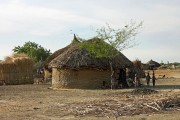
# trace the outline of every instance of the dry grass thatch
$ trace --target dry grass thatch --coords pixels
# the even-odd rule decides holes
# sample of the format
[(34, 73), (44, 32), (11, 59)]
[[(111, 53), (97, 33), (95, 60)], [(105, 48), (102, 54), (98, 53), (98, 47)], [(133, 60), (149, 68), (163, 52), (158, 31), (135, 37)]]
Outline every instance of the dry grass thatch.
[(139, 69), (143, 69), (143, 66), (140, 60), (136, 59), (138, 60), (133, 61), (134, 66)]
[(47, 67), (50, 62), (57, 57), (59, 57), (57, 56), (63, 53), (63, 52), (67, 50), (70, 46), (69, 44), (67, 47), (66, 45), (66, 47), (56, 51), (50, 56), (47, 58), (44, 64), (45, 67)]
[(32, 74), (33, 68), (33, 64), (32, 60), (25, 55), (23, 54), (14, 54), (11, 56), (6, 57), (4, 61), (0, 62), (0, 81), (2, 81), (7, 84), (17, 84), (32, 83), (33, 79), (33, 72)]
[(142, 62), (140, 60), (136, 59), (137, 60), (133, 61), (134, 69), (136, 74), (140, 77), (144, 77), (144, 73), (143, 66)]
[[(111, 59), (107, 58), (96, 58), (91, 55), (88, 51), (78, 45), (76, 41), (77, 41), (76, 37), (71, 44), (64, 48), (57, 51), (48, 58), (46, 64), (47, 66), (47, 64), (52, 67), (55, 67), (63, 69), (81, 69), (85, 68), (96, 69), (110, 70), (109, 60)], [(124, 66), (129, 67), (127, 66), (132, 66), (132, 62), (125, 57), (122, 53), (118, 52), (116, 56), (113, 58), (111, 58), (113, 63), (113, 67), (116, 69), (120, 68), (120, 67)], [(92, 39), (91, 39), (90, 42), (94, 40)]]
[(50, 56), (48, 57), (44, 63), (45, 69), (47, 68), (47, 70), (49, 65), (48, 64), (54, 59), (67, 50), (72, 46), (77, 43), (79, 42), (74, 34), (74, 38), (71, 44), (63, 48), (56, 51)]

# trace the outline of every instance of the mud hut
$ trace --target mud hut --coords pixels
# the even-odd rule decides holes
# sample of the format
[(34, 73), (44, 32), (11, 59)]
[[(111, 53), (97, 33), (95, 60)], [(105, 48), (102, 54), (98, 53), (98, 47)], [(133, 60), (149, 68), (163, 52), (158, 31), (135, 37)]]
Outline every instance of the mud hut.
[[(109, 58), (97, 58), (93, 57), (90, 53), (83, 48), (79, 46), (77, 38), (74, 35), (74, 39), (71, 44), (64, 48), (59, 50), (53, 54), (52, 55), (48, 60), (48, 67), (52, 67), (52, 87), (55, 88), (70, 88), (91, 89), (96, 89), (101, 87), (103, 83), (110, 84), (110, 76), (111, 74), (109, 62)], [(116, 70), (123, 66), (128, 67), (132, 66), (132, 62), (125, 57), (122, 53), (118, 52), (116, 56), (117, 57), (111, 58), (113, 64), (113, 68)], [(88, 41), (93, 41), (93, 39), (92, 39)], [(54, 58), (52, 59), (50, 61), (50, 58)]]
[(14, 54), (14, 55), (6, 57), (5, 60), (0, 62), (0, 84), (3, 85), (1, 84), (11, 85), (26, 84), (30, 84), (34, 82), (33, 77), (33, 63), (31, 59), (24, 55)]
[(144, 69), (147, 70), (152, 70), (157, 68), (161, 66), (158, 62), (154, 61), (151, 59), (151, 60), (147, 62), (144, 66)]

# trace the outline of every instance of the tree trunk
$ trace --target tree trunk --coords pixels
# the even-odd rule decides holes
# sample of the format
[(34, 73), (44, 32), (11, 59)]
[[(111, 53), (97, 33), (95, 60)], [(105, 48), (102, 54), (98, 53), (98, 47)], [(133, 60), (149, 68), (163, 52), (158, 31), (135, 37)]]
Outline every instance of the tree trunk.
[(110, 60), (109, 62), (111, 70), (111, 90), (115, 88), (115, 80), (116, 82), (115, 77), (115, 72), (113, 68), (112, 63)]

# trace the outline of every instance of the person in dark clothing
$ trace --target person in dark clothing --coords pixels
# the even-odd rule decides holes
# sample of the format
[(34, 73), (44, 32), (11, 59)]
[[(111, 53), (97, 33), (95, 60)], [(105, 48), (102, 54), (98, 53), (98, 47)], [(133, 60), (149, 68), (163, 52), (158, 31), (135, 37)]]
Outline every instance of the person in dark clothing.
[(152, 79), (153, 87), (155, 87), (155, 79), (156, 81), (154, 70), (153, 72)]
[(146, 77), (147, 86), (149, 86), (150, 78), (151, 80), (149, 73), (149, 71)]

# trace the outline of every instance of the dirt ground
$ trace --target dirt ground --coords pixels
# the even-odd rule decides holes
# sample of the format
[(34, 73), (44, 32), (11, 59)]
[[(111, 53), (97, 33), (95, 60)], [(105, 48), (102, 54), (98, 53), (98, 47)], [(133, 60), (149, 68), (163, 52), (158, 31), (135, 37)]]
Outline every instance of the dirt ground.
[[(159, 79), (158, 78), (156, 88), (151, 87), (153, 86), (147, 87), (153, 90), (157, 91), (157, 93), (147, 94), (132, 94), (133, 89), (129, 89), (107, 90), (109, 89), (101, 90), (87, 90), (71, 89), (67, 89), (55, 90), (49, 89), (50, 85), (28, 85), (6, 86), (0, 86), (0, 119), (3, 120), (82, 120), (117, 120), (152, 120), (156, 119), (171, 120), (180, 120), (180, 78), (165, 78), (163, 79)], [(169, 107), (173, 105), (168, 104), (169, 106), (168, 108), (165, 100), (171, 101), (175, 100), (177, 106)], [(147, 88), (146, 85), (140, 89)], [(141, 81), (145, 84), (145, 79)]]

